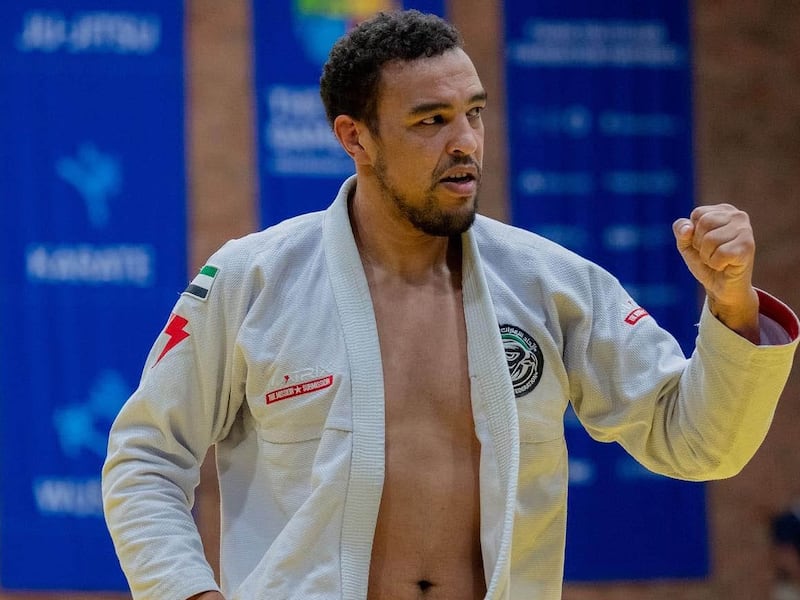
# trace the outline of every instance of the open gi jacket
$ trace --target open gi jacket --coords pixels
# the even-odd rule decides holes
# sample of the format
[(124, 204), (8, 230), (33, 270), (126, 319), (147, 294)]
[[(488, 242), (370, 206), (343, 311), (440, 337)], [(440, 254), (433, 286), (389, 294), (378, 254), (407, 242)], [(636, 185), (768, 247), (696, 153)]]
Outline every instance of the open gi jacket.
[[(369, 291), (349, 222), (346, 200), (356, 181), (350, 179), (327, 211), (299, 217), (225, 245), (182, 296), (148, 356), (139, 388), (124, 406), (112, 429), (103, 482), (106, 518), (135, 599), (179, 600), (216, 586), (190, 513), (200, 468), (208, 447), (215, 444), (221, 495), (221, 586), (228, 600), (365, 599), (372, 541), (382, 488), (384, 467), (384, 414), (381, 357)], [(569, 402), (592, 438), (618, 442), (648, 469), (673, 477), (697, 480), (731, 477), (747, 463), (765, 436), (790, 369), (798, 335), (798, 318), (780, 302), (761, 292), (762, 345), (757, 347), (724, 326), (703, 308), (695, 353), (687, 360), (676, 343), (603, 269), (536, 235), (480, 216), (463, 238), (463, 295), (475, 430), (480, 443), (481, 540), (489, 600), (555, 600), (561, 597), (568, 474), (563, 418)], [(421, 331), (420, 344), (436, 343)]]

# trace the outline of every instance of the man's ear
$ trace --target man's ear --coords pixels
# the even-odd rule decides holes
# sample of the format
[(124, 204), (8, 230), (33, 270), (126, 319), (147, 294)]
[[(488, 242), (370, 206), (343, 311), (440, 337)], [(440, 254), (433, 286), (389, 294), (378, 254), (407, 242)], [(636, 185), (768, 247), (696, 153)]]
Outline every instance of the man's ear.
[(344, 149), (357, 165), (363, 165), (372, 164), (372, 161), (362, 142), (369, 146), (369, 132), (365, 126), (348, 115), (338, 115), (333, 122), (333, 130), (338, 140)]

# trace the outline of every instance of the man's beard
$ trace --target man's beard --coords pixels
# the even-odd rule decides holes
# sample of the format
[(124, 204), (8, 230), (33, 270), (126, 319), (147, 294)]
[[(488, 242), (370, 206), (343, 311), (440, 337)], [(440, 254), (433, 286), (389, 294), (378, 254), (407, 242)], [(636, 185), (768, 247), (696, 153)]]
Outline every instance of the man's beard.
[[(378, 182), (385, 197), (389, 198), (405, 218), (417, 229), (431, 236), (448, 237), (462, 234), (469, 229), (474, 222), (478, 204), (477, 192), (470, 208), (464, 211), (445, 212), (437, 203), (434, 193), (440, 175), (452, 167), (460, 165), (470, 165), (477, 166), (476, 162), (470, 156), (462, 159), (453, 159), (449, 164), (438, 169), (434, 176), (432, 185), (425, 194), (422, 203), (418, 206), (413, 205), (389, 180), (382, 152), (374, 163), (374, 170)], [(478, 184), (480, 183), (480, 169), (478, 165)]]

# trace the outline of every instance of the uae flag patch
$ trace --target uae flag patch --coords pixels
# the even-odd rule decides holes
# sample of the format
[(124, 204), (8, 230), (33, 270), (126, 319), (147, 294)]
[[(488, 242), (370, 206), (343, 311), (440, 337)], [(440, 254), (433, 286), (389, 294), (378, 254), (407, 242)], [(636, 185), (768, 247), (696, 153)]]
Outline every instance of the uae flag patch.
[(182, 293), (193, 296), (201, 300), (206, 300), (210, 292), (219, 270), (218, 268), (210, 265), (205, 265)]

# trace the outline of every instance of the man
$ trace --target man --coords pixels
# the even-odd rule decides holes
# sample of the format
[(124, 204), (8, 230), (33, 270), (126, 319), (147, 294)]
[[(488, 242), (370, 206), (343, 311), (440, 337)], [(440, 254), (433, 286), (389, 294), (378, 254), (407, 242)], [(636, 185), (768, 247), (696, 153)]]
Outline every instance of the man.
[[(788, 308), (750, 284), (755, 246), (747, 215), (728, 205), (699, 208), (674, 226), (678, 249), (707, 292), (695, 355), (685, 360), (676, 342), (602, 269), (535, 235), (475, 215), (481, 173), (486, 93), (455, 29), (440, 19), (412, 11), (378, 15), (335, 44), (321, 79), (321, 93), (334, 133), (356, 168), (327, 212), (302, 216), (224, 246), (185, 291), (148, 358), (142, 381), (113, 426), (104, 474), (104, 494), (108, 524), (135, 598), (270, 599), (560, 599), (565, 536), (567, 467), (562, 416), (569, 401), (593, 438), (620, 443), (649, 469), (671, 476), (695, 480), (733, 476), (750, 459), (765, 435), (797, 346), (798, 320)], [(221, 494), (221, 593), (206, 562), (190, 512), (202, 458), (216, 444)]]

